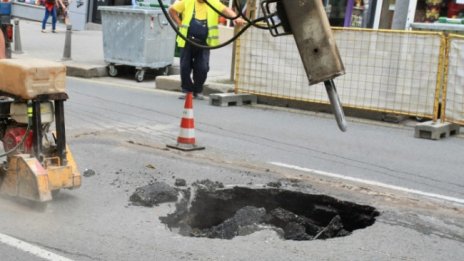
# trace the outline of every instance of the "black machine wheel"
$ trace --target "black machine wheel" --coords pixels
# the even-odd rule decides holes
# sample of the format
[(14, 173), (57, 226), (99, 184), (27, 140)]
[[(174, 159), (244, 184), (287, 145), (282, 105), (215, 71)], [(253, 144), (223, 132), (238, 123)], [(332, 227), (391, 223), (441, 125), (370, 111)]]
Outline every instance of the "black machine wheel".
[(118, 71), (115, 65), (111, 64), (108, 67), (108, 74), (112, 77), (113, 77), (117, 76), (118, 72)]
[(141, 69), (143, 70), (137, 70), (136, 75), (135, 73), (135, 78), (137, 82), (142, 82), (144, 80), (145, 70)]

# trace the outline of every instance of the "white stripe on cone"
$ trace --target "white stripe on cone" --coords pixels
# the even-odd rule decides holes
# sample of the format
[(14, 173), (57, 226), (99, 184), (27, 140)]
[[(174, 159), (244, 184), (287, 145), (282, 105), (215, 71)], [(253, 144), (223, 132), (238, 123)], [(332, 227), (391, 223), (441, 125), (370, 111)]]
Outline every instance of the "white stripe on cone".
[(195, 138), (195, 131), (194, 129), (190, 129), (182, 128), (181, 127), (179, 136), (183, 138)]
[(184, 109), (183, 114), (183, 118), (193, 119), (192, 118), (194, 117), (193, 113), (193, 109)]

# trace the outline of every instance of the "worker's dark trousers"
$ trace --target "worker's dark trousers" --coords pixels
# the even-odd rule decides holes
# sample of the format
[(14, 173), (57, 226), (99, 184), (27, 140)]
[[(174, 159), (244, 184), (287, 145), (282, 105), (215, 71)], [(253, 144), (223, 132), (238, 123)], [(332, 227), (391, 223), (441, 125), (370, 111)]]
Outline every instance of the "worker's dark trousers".
[[(181, 81), (181, 85), (183, 92), (192, 92), (195, 94), (201, 93), (203, 90), (203, 84), (205, 83), (209, 69), (209, 62), (210, 52), (208, 49), (204, 49), (193, 46), (187, 42), (185, 47), (181, 49), (180, 60)], [(193, 71), (193, 77), (190, 77)]]

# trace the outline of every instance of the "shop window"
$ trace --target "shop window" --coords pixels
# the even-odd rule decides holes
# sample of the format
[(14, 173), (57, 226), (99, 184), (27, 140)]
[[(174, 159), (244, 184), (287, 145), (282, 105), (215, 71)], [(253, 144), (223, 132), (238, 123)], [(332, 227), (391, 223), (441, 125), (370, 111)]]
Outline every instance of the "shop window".
[[(372, 28), (374, 19), (377, 0), (320, 0), (325, 7), (331, 26), (344, 27), (342, 26), (351, 27), (365, 27)], [(254, 10), (251, 10), (252, 14), (252, 18), (263, 15), (259, 6), (260, 1), (256, 0), (256, 6)], [(238, 0), (242, 7), (242, 12), (246, 14), (247, 0)], [(231, 6), (235, 9), (233, 2), (235, 0), (221, 0), (222, 3), (227, 6)], [(221, 23), (226, 23), (226, 21), (222, 18)]]
[(327, 13), (331, 26), (336, 26), (343, 27), (344, 25), (345, 15), (347, 3), (347, 0), (330, 0), (332, 1), (327, 1), (326, 6)]
[(447, 17), (450, 18), (459, 18), (464, 19), (464, 0), (455, 0), (449, 2), (447, 8), (446, 7)]
[(438, 21), (439, 17), (456, 18), (464, 18), (464, 0), (418, 0), (414, 20), (414, 22), (421, 22), (432, 23)]
[(374, 19), (377, 0), (325, 0), (326, 8), (328, 15), (331, 26), (357, 27), (372, 28)]

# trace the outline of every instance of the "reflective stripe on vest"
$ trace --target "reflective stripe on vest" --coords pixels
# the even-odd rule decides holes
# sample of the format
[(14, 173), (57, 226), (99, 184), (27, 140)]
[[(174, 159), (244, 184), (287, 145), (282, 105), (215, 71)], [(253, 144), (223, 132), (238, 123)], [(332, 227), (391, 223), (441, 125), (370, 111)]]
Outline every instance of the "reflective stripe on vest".
[[(219, 37), (218, 22), (219, 16), (212, 8), (208, 7), (207, 10), (207, 17), (208, 31), (207, 46), (215, 46), (219, 44)], [(185, 5), (184, 13), (183, 11), (182, 15), (183, 19), (182, 24), (179, 29), (179, 31), (182, 35), (186, 37), (191, 20), (193, 16), (194, 6), (196, 0), (183, 0)], [(216, 9), (221, 10), (222, 4), (217, 0), (210, 0), (209, 3), (213, 5)], [(185, 47), (185, 40), (178, 36), (177, 39), (177, 43), (180, 48)]]

